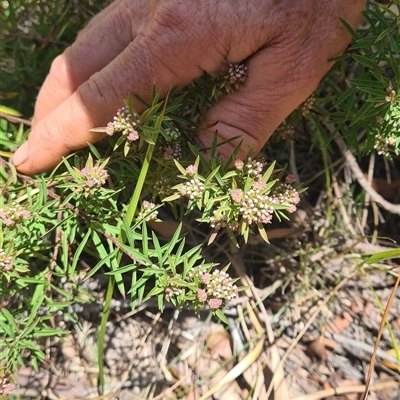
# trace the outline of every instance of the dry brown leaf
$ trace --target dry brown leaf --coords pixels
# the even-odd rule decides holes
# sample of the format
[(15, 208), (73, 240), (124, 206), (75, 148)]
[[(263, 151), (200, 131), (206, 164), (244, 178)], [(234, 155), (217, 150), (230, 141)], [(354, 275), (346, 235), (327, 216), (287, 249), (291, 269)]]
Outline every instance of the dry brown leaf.
[(74, 342), (75, 342), (72, 336), (73, 335), (68, 335), (65, 339), (61, 344), (61, 351), (64, 356), (68, 359), (72, 359), (78, 355), (78, 354), (75, 348)]
[(324, 360), (326, 357), (325, 348), (322, 337), (319, 337), (314, 340), (308, 345), (307, 351), (312, 357), (316, 357), (319, 360)]
[(336, 346), (336, 342), (333, 340), (326, 338), (322, 336), (320, 336), (317, 338), (309, 343), (307, 350), (310, 356), (315, 357), (319, 360), (325, 360), (329, 354), (328, 348), (332, 349)]
[[(384, 365), (392, 370), (399, 372), (400, 372), (400, 365), (388, 360), (383, 359), (381, 362)], [(391, 349), (385, 352), (392, 357), (397, 357), (396, 352), (394, 349)]]
[(388, 200), (394, 200), (399, 194), (400, 184), (400, 180), (395, 180), (389, 183), (386, 179), (378, 178), (374, 178), (372, 181), (372, 186), (375, 190), (377, 192), (383, 197)]
[(231, 370), (216, 383), (215, 386), (211, 387), (199, 400), (205, 400), (210, 398), (214, 394), (222, 389), (225, 385), (230, 384), (239, 376), (251, 365), (257, 360), (260, 355), (262, 351), (265, 338), (263, 335), (258, 342), (252, 350)]
[(206, 344), (210, 352), (213, 357), (219, 357), (224, 360), (228, 360), (233, 356), (232, 351), (230, 337), (229, 333), (224, 330), (222, 331), (212, 333), (208, 336), (206, 340)]
[(349, 313), (345, 312), (344, 312), (342, 317), (337, 316), (330, 322), (328, 328), (327, 326), (327, 331), (330, 333), (334, 333), (339, 334), (346, 330), (348, 326), (352, 323), (353, 320)]

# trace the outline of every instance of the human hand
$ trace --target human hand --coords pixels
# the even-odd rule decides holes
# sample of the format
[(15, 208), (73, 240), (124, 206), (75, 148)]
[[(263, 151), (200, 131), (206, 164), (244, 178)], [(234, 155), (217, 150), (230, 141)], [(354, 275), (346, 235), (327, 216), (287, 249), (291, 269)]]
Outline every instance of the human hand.
[[(204, 125), (217, 123), (212, 129), (217, 130), (220, 140), (239, 136), (244, 140), (239, 156), (244, 156), (252, 144), (256, 154), (282, 121), (303, 101), (311, 94), (331, 65), (330, 59), (342, 53), (350, 39), (338, 18), (343, 19), (356, 29), (365, 0), (281, 0), (222, 0), (216, 1), (186, 0), (116, 0), (89, 23), (79, 34), (75, 43), (55, 59), (37, 99), (33, 127), (27, 142), (14, 154), (13, 161), (20, 172), (31, 174), (52, 168), (69, 152), (82, 148), (103, 138), (103, 134), (88, 132), (91, 128), (105, 125), (123, 104), (123, 100), (130, 92), (148, 100), (154, 84), (164, 97), (173, 86), (183, 87), (206, 71), (210, 73), (220, 73), (227, 61), (235, 63), (245, 60), (248, 69), (248, 75), (245, 86), (234, 93), (225, 96), (207, 113)], [(222, 155), (228, 156), (237, 140), (218, 148)], [(212, 142), (212, 132), (201, 132), (200, 139), (206, 146)], [(139, 112), (143, 111), (143, 106), (134, 102), (135, 109)]]

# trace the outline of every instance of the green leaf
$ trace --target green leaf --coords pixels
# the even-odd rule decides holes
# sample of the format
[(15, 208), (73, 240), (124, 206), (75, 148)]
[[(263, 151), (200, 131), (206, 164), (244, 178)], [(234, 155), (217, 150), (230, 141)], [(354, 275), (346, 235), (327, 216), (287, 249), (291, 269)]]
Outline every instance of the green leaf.
[(224, 314), (220, 309), (216, 309), (218, 310), (213, 311), (213, 314), (218, 317), (221, 321), (228, 325), (229, 325), (229, 321), (228, 320)]
[(114, 271), (110, 271), (105, 273), (105, 275), (121, 275), (127, 272), (129, 272), (133, 270), (137, 270), (138, 266), (137, 264), (130, 264), (123, 267), (120, 267), (118, 270)]
[(181, 231), (182, 225), (182, 223), (180, 223), (175, 231), (173, 236), (167, 246), (167, 249), (163, 257), (163, 261), (165, 261), (168, 254), (172, 253), (175, 246), (180, 240)]
[(354, 41), (357, 41), (358, 37), (358, 35), (348, 23), (344, 20), (340, 18), (341, 23), (351, 36)]
[(220, 166), (217, 167), (211, 172), (207, 178), (206, 177), (205, 184), (207, 184), (211, 182), (211, 181), (218, 172), (220, 168)]
[(115, 249), (114, 251), (104, 257), (102, 257), (100, 261), (94, 266), (86, 276), (84, 280), (86, 280), (95, 274), (103, 265), (107, 265), (111, 271), (112, 268), (110, 267), (111, 265), (111, 261), (115, 258), (118, 253), (118, 249)]
[(156, 296), (161, 293), (164, 293), (165, 289), (162, 287), (154, 287), (148, 294), (146, 297), (146, 299), (149, 299)]
[(154, 248), (155, 251), (158, 259), (158, 264), (161, 265), (162, 265), (163, 261), (162, 249), (161, 248), (158, 238), (155, 233), (156, 232), (152, 231), (152, 237)]
[(36, 331), (34, 334), (35, 337), (42, 337), (59, 336), (66, 335), (70, 333), (71, 332), (67, 330), (55, 329), (47, 328), (43, 328), (39, 331)]
[(11, 116), (17, 117), (21, 117), (23, 115), (14, 109), (3, 105), (0, 105), (0, 113), (2, 113)]
[(163, 202), (171, 202), (176, 200), (182, 197), (181, 196), (181, 195), (177, 193), (174, 194), (169, 196), (168, 196), (162, 199)]
[(96, 147), (92, 144), (91, 143), (87, 143), (88, 146), (91, 152), (96, 158), (98, 160), (100, 160), (102, 157)]
[(0, 329), (1, 337), (4, 338), (4, 334), (13, 340), (15, 340), (16, 335), (19, 331), (19, 330), (14, 328), (13, 325), (7, 325), (3, 319), (0, 319)]
[(187, 173), (184, 167), (175, 159), (173, 160), (176, 166), (181, 173), (185, 176), (187, 175)]
[(271, 176), (274, 170), (275, 166), (275, 160), (269, 167), (265, 173), (263, 174), (262, 181), (265, 183), (267, 183)]
[(382, 74), (382, 71), (380, 67), (373, 61), (369, 58), (364, 56), (354, 54), (353, 56), (352, 54), (353, 59), (362, 65), (381, 74)]
[[(123, 224), (124, 233), (125, 233), (129, 246), (133, 247), (135, 239), (131, 228), (129, 223), (126, 218), (126, 215), (124, 215), (122, 220)], [(141, 236), (140, 238), (142, 238)]]
[(368, 264), (372, 264), (376, 263), (395, 258), (400, 258), (400, 248), (396, 249), (394, 249), (380, 252), (373, 255), (367, 258), (365, 262)]
[(352, 121), (350, 126), (354, 126), (355, 125), (361, 120), (362, 120), (369, 111), (374, 108), (374, 103), (371, 103), (365, 102), (361, 107), (360, 109), (354, 117)]
[(98, 133), (106, 133), (106, 127), (96, 127), (98, 128), (93, 128), (89, 129), (89, 132)]
[(233, 231), (228, 227), (227, 230), (228, 235), (230, 239), (237, 248), (239, 248), (240, 247), (238, 243), (235, 235)]
[(258, 223), (257, 222), (257, 226), (260, 234), (263, 239), (266, 243), (269, 243), (269, 240), (267, 234), (263, 225), (264, 224)]
[(83, 251), (86, 246), (88, 241), (92, 234), (92, 229), (90, 228), (89, 227), (87, 232), (83, 238), (75, 252), (73, 260), (70, 268), (69, 271), (70, 274), (74, 274), (77, 264)]
[[(4, 307), (1, 311), (5, 318), (8, 322), (12, 332), (10, 336), (14, 338), (15, 338), (15, 333), (16, 335), (18, 331), (19, 332), (18, 326), (16, 324), (14, 318), (10, 312), (6, 309)], [(0, 322), (1, 324), (1, 319)]]

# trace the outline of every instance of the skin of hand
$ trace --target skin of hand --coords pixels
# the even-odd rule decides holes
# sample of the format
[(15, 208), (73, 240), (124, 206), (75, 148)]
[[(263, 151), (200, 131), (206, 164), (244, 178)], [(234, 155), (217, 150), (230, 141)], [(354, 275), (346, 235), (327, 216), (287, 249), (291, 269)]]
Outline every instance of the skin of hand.
[[(228, 62), (237, 63), (244, 60), (249, 73), (245, 85), (236, 92), (225, 96), (207, 113), (204, 125), (216, 123), (210, 132), (200, 132), (199, 137), (205, 146), (209, 145), (216, 129), (221, 140), (238, 136), (244, 140), (239, 157), (244, 157), (250, 147), (257, 153), (282, 121), (313, 92), (319, 82), (332, 65), (331, 58), (340, 55), (351, 40), (340, 21), (340, 17), (354, 28), (358, 26), (365, 0), (169, 0), (115, 0), (112, 4), (92, 19), (88, 25), (79, 33), (75, 42), (54, 60), (37, 99), (32, 130), (27, 141), (14, 153), (13, 162), (21, 173), (32, 174), (51, 169), (67, 154), (102, 139), (103, 134), (89, 132), (90, 128), (107, 125), (130, 92), (148, 100), (154, 84), (164, 97), (173, 86), (183, 87), (206, 71), (210, 73), (223, 72)], [(218, 148), (223, 156), (228, 156), (237, 140)], [(136, 110), (142, 113), (143, 107), (138, 103), (133, 103)]]

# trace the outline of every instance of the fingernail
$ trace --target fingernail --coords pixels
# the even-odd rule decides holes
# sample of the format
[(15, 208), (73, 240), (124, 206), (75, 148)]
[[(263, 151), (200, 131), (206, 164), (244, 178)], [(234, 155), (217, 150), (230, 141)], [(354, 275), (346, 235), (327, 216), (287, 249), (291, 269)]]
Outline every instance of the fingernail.
[(27, 160), (28, 156), (28, 143), (26, 142), (19, 147), (12, 157), (11, 162), (17, 167), (22, 164)]

